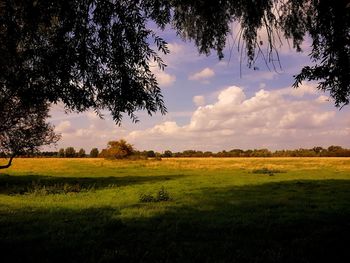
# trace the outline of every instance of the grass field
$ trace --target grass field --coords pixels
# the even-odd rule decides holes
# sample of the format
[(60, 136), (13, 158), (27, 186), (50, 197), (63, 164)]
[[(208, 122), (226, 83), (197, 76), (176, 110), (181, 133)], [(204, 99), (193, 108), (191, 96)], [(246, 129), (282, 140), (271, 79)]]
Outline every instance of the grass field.
[(0, 255), (2, 262), (350, 262), (350, 158), (271, 158), (227, 159), (205, 158), (199, 159), (173, 159), (134, 161), (109, 161), (102, 159), (15, 159), (12, 169), (0, 170)]

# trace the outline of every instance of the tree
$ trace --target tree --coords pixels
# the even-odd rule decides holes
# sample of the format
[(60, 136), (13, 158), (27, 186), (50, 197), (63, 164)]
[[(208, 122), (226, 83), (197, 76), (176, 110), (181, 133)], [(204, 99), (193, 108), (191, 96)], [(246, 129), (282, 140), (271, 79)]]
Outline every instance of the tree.
[[(319, 80), (318, 89), (325, 91), (329, 91), (337, 106), (349, 104), (350, 94), (350, 4), (348, 0), (334, 1), (310, 0), (301, 1), (297, 0), (280, 0), (212, 1), (207, 0), (199, 1), (179, 1), (170, 1), (173, 5), (173, 23), (179, 34), (185, 38), (194, 40), (201, 53), (209, 54), (212, 49), (216, 50), (219, 57), (223, 57), (223, 51), (231, 22), (238, 22), (241, 27), (239, 34), (239, 49), (246, 52), (248, 67), (254, 67), (257, 56), (262, 56), (267, 63), (271, 62), (274, 68), (275, 62), (279, 61), (278, 52), (278, 46), (282, 37), (292, 39), (293, 46), (297, 51), (301, 51), (301, 45), (307, 33), (312, 38), (312, 51), (309, 57), (315, 66), (304, 66), (300, 73), (295, 76), (294, 87), (298, 87), (303, 80)], [(261, 42), (258, 30), (265, 30), (268, 39), (266, 43)], [(267, 53), (262, 52), (266, 49)]]
[(123, 113), (128, 114), (133, 120), (137, 120), (134, 112), (138, 110), (146, 110), (150, 115), (159, 109), (163, 114), (166, 110), (163, 104), (162, 96), (155, 77), (150, 70), (150, 63), (155, 62), (161, 69), (165, 66), (157, 52), (150, 48), (152, 38), (158, 51), (168, 53), (166, 43), (151, 30), (146, 28), (147, 18), (143, 10), (144, 6), (143, 1), (116, 1), (94, 0), (87, 1), (69, 0), (56, 1), (50, 0), (26, 1), (0, 1), (0, 88), (5, 91), (6, 97), (18, 96), (24, 103), (31, 104), (44, 101), (52, 103), (63, 102), (67, 109), (79, 112), (89, 109), (94, 109), (99, 115), (102, 108), (110, 111), (115, 121), (120, 122)]
[(97, 158), (99, 154), (99, 152), (97, 148), (93, 148), (90, 152), (90, 157), (93, 158)]
[(10, 168), (13, 158), (20, 155), (33, 153), (39, 151), (39, 146), (55, 143), (59, 140), (60, 136), (55, 134), (53, 126), (45, 122), (48, 117), (48, 105), (46, 104), (36, 105), (36, 107), (30, 108), (23, 108), (21, 104), (17, 100), (12, 98), (1, 105), (3, 115), (0, 121), (0, 152), (10, 158), (6, 165), (1, 165), (0, 169)]
[(62, 147), (61, 149), (59, 149), (58, 153), (58, 157), (61, 158), (65, 157), (65, 151)]
[(153, 150), (149, 150), (146, 152), (146, 156), (152, 158), (156, 157), (156, 155), (154, 151)]
[(169, 150), (165, 150), (162, 156), (167, 158), (168, 157), (172, 157), (173, 155), (173, 153)]
[(133, 154), (134, 152), (133, 146), (125, 141), (125, 140), (122, 139), (118, 141), (109, 141), (107, 145), (107, 148), (102, 150), (101, 154), (101, 158), (102, 157), (110, 159), (121, 159), (126, 158)]
[(78, 151), (77, 156), (80, 158), (82, 158), (86, 157), (86, 153), (84, 149), (82, 148)]
[(67, 147), (65, 150), (65, 157), (69, 158), (73, 158), (76, 157), (76, 152), (74, 148), (72, 147)]
[[(91, 109), (100, 114), (103, 109), (109, 110), (116, 122), (120, 122), (124, 113), (136, 121), (135, 110), (145, 110), (150, 114), (156, 111), (166, 112), (158, 84), (150, 69), (150, 64), (154, 62), (161, 68), (165, 67), (159, 53), (168, 54), (167, 43), (148, 26), (152, 20), (161, 29), (170, 24), (182, 38), (194, 41), (200, 53), (208, 54), (215, 49), (219, 58), (223, 58), (223, 51), (233, 22), (239, 23), (240, 27), (238, 48), (246, 54), (248, 67), (253, 67), (258, 55), (274, 65), (279, 59), (277, 51), (280, 38), (291, 38), (296, 51), (301, 51), (301, 45), (306, 34), (310, 35), (312, 42), (311, 60), (315, 62), (315, 66), (305, 66), (296, 77), (295, 82), (296, 87), (304, 80), (317, 80), (319, 89), (329, 91), (337, 106), (348, 104), (350, 95), (350, 56), (349, 39), (350, 21), (349, 14), (350, 6), (347, 0), (335, 1), (307, 0), (252, 0), (238, 1), (224, 0), (220, 1), (152, 0), (118, 1), (94, 0), (83, 1), (73, 0), (62, 0), (10, 1), (0, 0), (0, 87), (7, 98), (16, 96), (25, 104), (32, 105), (39, 102), (63, 103), (67, 109), (79, 112)], [(266, 44), (259, 40), (259, 30), (265, 30), (268, 37)], [(268, 50), (265, 55), (262, 50)]]

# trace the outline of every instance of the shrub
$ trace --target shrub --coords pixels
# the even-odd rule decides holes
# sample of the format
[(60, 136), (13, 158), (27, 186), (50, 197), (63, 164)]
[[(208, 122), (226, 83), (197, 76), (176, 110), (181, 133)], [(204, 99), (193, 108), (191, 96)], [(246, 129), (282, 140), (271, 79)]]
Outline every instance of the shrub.
[(168, 192), (169, 191), (166, 191), (163, 185), (159, 191), (158, 190), (157, 197), (157, 201), (168, 201), (170, 200), (170, 196)]
[(166, 189), (165, 189), (163, 185), (160, 190), (157, 192), (157, 196), (155, 197), (151, 194), (150, 193), (146, 194), (142, 193), (139, 198), (140, 202), (160, 202), (169, 201), (171, 200), (170, 195)]
[(153, 195), (149, 194), (145, 194), (141, 193), (139, 198), (140, 202), (155, 202), (155, 197), (154, 199)]

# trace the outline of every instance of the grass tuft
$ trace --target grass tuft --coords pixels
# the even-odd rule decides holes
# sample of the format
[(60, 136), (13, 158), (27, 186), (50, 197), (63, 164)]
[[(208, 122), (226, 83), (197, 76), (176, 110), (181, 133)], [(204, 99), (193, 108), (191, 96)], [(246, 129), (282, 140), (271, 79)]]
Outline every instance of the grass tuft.
[(169, 192), (162, 186), (160, 190), (157, 193), (156, 197), (149, 193), (147, 194), (143, 194), (145, 193), (140, 194), (139, 201), (142, 202), (161, 202), (170, 201), (171, 199)]
[(79, 193), (82, 192), (90, 192), (88, 191), (94, 192), (95, 190), (95, 186), (93, 185), (86, 187), (78, 183), (73, 184), (65, 183), (58, 183), (50, 185), (44, 184), (43, 184), (39, 181), (32, 181), (32, 183), (26, 187), (20, 186), (18, 188), (14, 187), (12, 187), (11, 192), (10, 190), (9, 195), (14, 195), (18, 194), (23, 195), (34, 195), (41, 196), (59, 194)]
[(261, 169), (254, 169), (252, 172), (252, 173), (257, 174), (266, 174), (270, 176), (272, 176), (277, 173), (285, 173), (285, 171), (274, 169), (263, 168)]

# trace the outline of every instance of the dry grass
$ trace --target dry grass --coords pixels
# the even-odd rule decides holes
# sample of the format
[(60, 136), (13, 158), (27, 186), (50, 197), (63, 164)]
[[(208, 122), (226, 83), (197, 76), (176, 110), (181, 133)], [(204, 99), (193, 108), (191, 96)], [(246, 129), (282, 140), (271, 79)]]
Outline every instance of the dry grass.
[(10, 169), (2, 170), (0, 176), (0, 252), (4, 262), (192, 262), (201, 262), (350, 262), (348, 247), (350, 240), (350, 158), (187, 158), (155, 160), (115, 161), (100, 159), (16, 159)]

